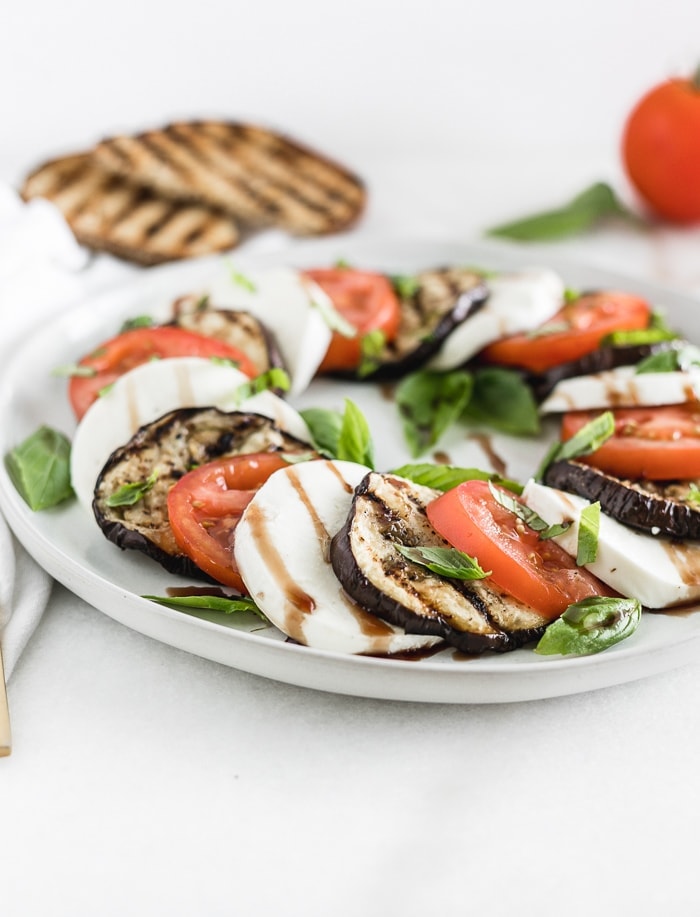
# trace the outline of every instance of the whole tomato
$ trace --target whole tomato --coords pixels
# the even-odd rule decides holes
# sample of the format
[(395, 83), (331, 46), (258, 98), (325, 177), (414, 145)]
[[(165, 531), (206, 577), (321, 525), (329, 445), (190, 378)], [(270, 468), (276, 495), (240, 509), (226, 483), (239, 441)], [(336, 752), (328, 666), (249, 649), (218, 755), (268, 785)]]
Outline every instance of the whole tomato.
[(622, 143), (623, 161), (629, 177), (642, 198), (657, 215), (670, 221), (681, 223), (700, 221), (700, 68), (692, 79), (670, 79), (651, 89), (639, 102), (629, 116), (624, 129)]

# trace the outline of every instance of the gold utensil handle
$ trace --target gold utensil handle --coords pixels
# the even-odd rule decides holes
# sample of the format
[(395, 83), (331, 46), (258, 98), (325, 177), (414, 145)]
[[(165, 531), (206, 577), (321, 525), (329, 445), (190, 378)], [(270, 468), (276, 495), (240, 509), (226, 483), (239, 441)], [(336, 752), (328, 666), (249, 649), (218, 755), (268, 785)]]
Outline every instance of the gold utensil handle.
[(5, 679), (1, 648), (0, 650), (0, 757), (9, 755), (11, 752), (11, 735), (6, 684)]

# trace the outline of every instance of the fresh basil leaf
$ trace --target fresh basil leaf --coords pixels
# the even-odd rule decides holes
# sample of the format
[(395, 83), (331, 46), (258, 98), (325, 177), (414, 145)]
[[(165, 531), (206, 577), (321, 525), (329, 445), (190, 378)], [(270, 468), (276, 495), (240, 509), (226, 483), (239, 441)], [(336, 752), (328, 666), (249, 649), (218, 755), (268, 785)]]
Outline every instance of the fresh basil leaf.
[(484, 471), (474, 468), (461, 468), (456, 466), (425, 463), (417, 464), (406, 464), (395, 469), (391, 473), (407, 479), (424, 486), (443, 491), (447, 491), (468, 480), (483, 480), (490, 481), (517, 494), (522, 494), (523, 486), (519, 483), (502, 477), (496, 473)]
[(152, 327), (154, 324), (153, 318), (148, 315), (142, 315), (124, 320), (120, 329), (120, 333), (140, 328), (148, 327)]
[(411, 547), (395, 543), (396, 550), (409, 560), (422, 566), (433, 572), (445, 577), (463, 580), (471, 580), (482, 579), (490, 575), (490, 571), (486, 572), (481, 568), (476, 559), (454, 548), (419, 546)]
[(437, 443), (446, 430), (462, 415), (472, 394), (473, 386), (473, 377), (470, 373), (460, 370), (443, 373), (421, 370), (404, 378), (396, 389), (396, 402), (403, 424), (404, 434), (412, 455), (416, 457)]
[(254, 282), (248, 277), (235, 268), (233, 265), (229, 265), (229, 275), (232, 282), (246, 291), (252, 293), (257, 293), (257, 288)]
[(641, 619), (641, 604), (638, 599), (624, 598), (614, 598), (594, 596), (583, 600), (568, 607), (561, 617), (549, 625), (536, 647), (535, 652), (542, 655), (589, 655), (597, 653), (627, 638), (636, 630)]
[(586, 424), (569, 440), (552, 444), (545, 455), (535, 475), (535, 480), (542, 481), (547, 468), (555, 461), (562, 460), (569, 460), (592, 453), (613, 435), (615, 431), (615, 425), (614, 416), (610, 410), (602, 413)]
[(271, 389), (284, 391), (288, 391), (290, 387), (290, 379), (286, 371), (278, 367), (273, 367), (250, 380), (239, 385), (235, 390), (234, 397), (239, 404), (245, 400), (257, 394)]
[(579, 521), (576, 564), (581, 566), (595, 562), (597, 558), (601, 508), (600, 502), (594, 502), (581, 511)]
[(417, 293), (420, 288), (420, 281), (418, 277), (411, 275), (391, 275), (390, 280), (396, 293), (400, 299), (411, 299)]
[(105, 502), (110, 507), (129, 506), (136, 505), (154, 485), (158, 477), (158, 473), (155, 469), (146, 480), (128, 483), (123, 485), (108, 496)]
[(53, 507), (72, 497), (73, 493), (70, 477), (70, 441), (61, 433), (44, 425), (11, 450), (5, 457), (5, 463), (9, 476), (19, 493), (32, 510), (37, 511)]
[(614, 218), (621, 218), (636, 224), (642, 224), (641, 220), (622, 204), (609, 184), (598, 182), (586, 189), (562, 207), (546, 211), (489, 229), (486, 234), (521, 241), (534, 241), (558, 239), (584, 232), (607, 219)]
[(267, 623), (267, 618), (252, 599), (244, 596), (240, 597), (229, 597), (213, 595), (196, 595), (170, 596), (141, 595), (141, 597), (167, 607), (178, 609), (192, 609), (219, 612), (228, 615), (243, 612), (251, 612)]
[(653, 354), (636, 364), (636, 374), (679, 371), (685, 372), (694, 367), (700, 366), (700, 348), (693, 345), (688, 344), (680, 347), (676, 347)]
[(330, 330), (339, 334), (343, 337), (350, 339), (357, 337), (358, 333), (357, 328), (344, 318), (341, 314), (335, 307), (329, 296), (325, 295), (322, 297), (312, 298), (311, 304), (320, 313), (323, 320)]
[(52, 371), (52, 375), (63, 377), (92, 378), (97, 375), (97, 370), (93, 367), (74, 363), (55, 367)]
[(339, 412), (328, 409), (318, 408), (310, 408), (299, 411), (309, 430), (314, 446), (324, 455), (333, 458), (337, 457), (338, 442), (342, 425), (342, 416)]
[(238, 369), (240, 368), (240, 361), (228, 357), (214, 356), (210, 356), (208, 361), (215, 365)]
[(492, 495), (499, 504), (511, 512), (538, 534), (541, 540), (547, 540), (562, 534), (570, 528), (570, 523), (564, 523), (550, 525), (532, 509), (489, 482), (489, 488)]
[(578, 290), (570, 288), (565, 288), (564, 293), (564, 302), (567, 304), (574, 302), (581, 297), (581, 292)]
[(688, 491), (682, 498), (683, 502), (688, 504), (695, 508), (700, 508), (700, 487), (695, 482), (691, 481), (688, 486)]
[(368, 424), (365, 417), (355, 403), (346, 398), (344, 411), (338, 438), (336, 457), (340, 460), (345, 460), (365, 465), (370, 468), (374, 468), (373, 444)]
[(348, 269), (352, 267), (350, 262), (343, 258), (338, 258), (334, 263), (334, 268), (344, 269)]
[(512, 370), (494, 367), (479, 370), (474, 374), (472, 395), (463, 412), (462, 419), (481, 424), (487, 425), (507, 434), (518, 436), (535, 435), (540, 432), (540, 418), (535, 399), (530, 388), (518, 373)]
[(678, 333), (671, 329), (666, 320), (665, 314), (659, 310), (652, 310), (650, 321), (648, 327), (643, 329), (617, 330), (605, 336), (601, 341), (601, 345), (620, 346), (634, 346), (664, 342), (679, 339)]
[(371, 374), (377, 369), (381, 362), (381, 355), (383, 354), (386, 343), (386, 335), (382, 329), (375, 329), (363, 335), (360, 340), (361, 354), (361, 361), (357, 371), (359, 377), (363, 378)]

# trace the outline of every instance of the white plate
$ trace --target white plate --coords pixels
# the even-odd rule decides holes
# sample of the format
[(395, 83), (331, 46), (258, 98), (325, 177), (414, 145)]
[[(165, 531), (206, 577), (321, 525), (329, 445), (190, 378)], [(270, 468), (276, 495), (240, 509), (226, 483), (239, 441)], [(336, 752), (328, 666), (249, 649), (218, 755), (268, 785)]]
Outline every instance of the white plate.
[[(51, 575), (95, 607), (125, 625), (165, 643), (242, 670), (304, 687), (368, 697), (414, 701), (468, 703), (519, 701), (575, 693), (648, 676), (700, 658), (700, 614), (690, 611), (645, 616), (638, 631), (628, 640), (597, 656), (576, 658), (538, 657), (531, 650), (467, 659), (448, 649), (435, 656), (414, 661), (344, 656), (289, 644), (272, 628), (167, 609), (139, 597), (144, 594), (165, 594), (166, 587), (178, 581), (137, 552), (121, 552), (104, 538), (94, 522), (76, 502), (51, 511), (32, 513), (17, 494), (3, 466), (0, 470), (0, 506), (21, 543)], [(173, 297), (200, 288), (211, 270), (213, 259), (146, 271), (128, 285), (95, 297), (37, 330), (19, 347), (0, 379), (0, 452), (4, 454), (44, 422), (71, 435), (75, 427), (65, 394), (65, 382), (51, 375), (51, 369), (71, 362), (117, 331), (122, 319), (141, 314), (162, 314)], [(409, 240), (371, 240), (348, 237), (299, 244), (288, 254), (233, 258), (240, 269), (286, 263), (303, 266), (328, 265), (340, 258), (360, 266), (402, 274), (437, 265), (466, 264), (498, 269), (516, 269), (539, 260), (529, 249)], [(342, 408), (343, 398), (350, 395), (366, 413), (377, 440), (377, 468), (389, 468), (408, 460), (395, 409), (381, 389), (366, 385), (345, 385), (315, 382), (299, 404)], [(655, 306), (666, 308), (671, 323), (695, 340), (700, 339), (697, 301), (669, 291), (578, 264), (564, 265), (548, 256), (545, 264), (561, 271), (567, 284), (573, 288), (616, 287), (648, 296)], [(543, 442), (512, 440), (494, 433), (486, 441), (466, 438), (464, 429), (453, 429), (438, 446), (454, 463), (489, 468), (489, 451), (507, 460), (507, 473), (523, 480), (535, 467), (545, 448)]]

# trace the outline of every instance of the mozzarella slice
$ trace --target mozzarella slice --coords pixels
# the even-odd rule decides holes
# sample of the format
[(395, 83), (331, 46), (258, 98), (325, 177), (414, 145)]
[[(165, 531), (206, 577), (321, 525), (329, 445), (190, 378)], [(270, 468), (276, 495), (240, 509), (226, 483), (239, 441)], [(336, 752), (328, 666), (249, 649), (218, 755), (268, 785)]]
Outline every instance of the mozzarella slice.
[(540, 410), (544, 413), (550, 413), (602, 408), (656, 406), (683, 403), (700, 399), (700, 368), (687, 371), (648, 373), (635, 373), (635, 367), (631, 366), (585, 376), (572, 377), (559, 382), (541, 405)]
[(343, 590), (332, 569), (329, 558), (330, 540), (344, 524), (352, 503), (354, 489), (370, 469), (364, 466), (344, 461), (309, 461), (275, 472), (260, 489), (246, 509), (236, 529), (234, 551), (236, 562), (249, 592), (260, 608), (280, 630), (302, 644), (321, 649), (353, 654), (390, 654), (430, 646), (440, 642), (439, 638), (410, 635), (363, 610)]
[[(585, 566), (603, 581), (625, 596), (638, 598), (647, 608), (663, 608), (700, 599), (700, 545), (658, 538), (635, 531), (601, 513), (597, 560)], [(576, 556), (580, 513), (590, 503), (586, 499), (531, 481), (527, 483), (523, 495), (525, 502), (549, 524), (572, 522), (566, 533), (553, 539), (570, 554)]]
[(307, 388), (327, 351), (331, 338), (331, 329), (323, 316), (335, 312), (332, 301), (320, 287), (290, 268), (280, 267), (264, 271), (237, 273), (234, 265), (230, 265), (211, 281), (206, 291), (215, 307), (247, 310), (261, 320), (273, 332), (291, 380), (291, 395), (297, 395)]
[(446, 339), (440, 350), (428, 365), (433, 370), (450, 370), (463, 364), (487, 345), (503, 337), (532, 330), (548, 320), (561, 308), (564, 300), (565, 287), (561, 278), (552, 270), (540, 268), (531, 268), (518, 273), (499, 276), (489, 280), (489, 297), (484, 306), (455, 329)]
[(112, 452), (129, 441), (139, 427), (156, 419), (169, 411), (185, 407), (213, 406), (225, 411), (237, 410), (254, 412), (273, 419), (278, 426), (300, 439), (310, 442), (310, 434), (301, 416), (284, 401), (267, 390), (241, 401), (237, 393), (241, 385), (250, 379), (234, 367), (197, 357), (181, 357), (153, 361), (140, 365), (118, 379), (111, 388), (92, 404), (78, 425), (71, 448), (71, 477), (73, 487), (80, 502), (90, 510), (97, 477)]

